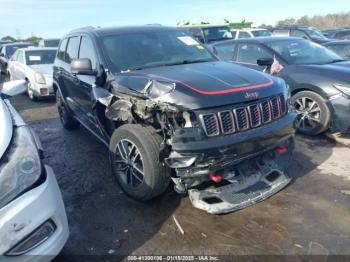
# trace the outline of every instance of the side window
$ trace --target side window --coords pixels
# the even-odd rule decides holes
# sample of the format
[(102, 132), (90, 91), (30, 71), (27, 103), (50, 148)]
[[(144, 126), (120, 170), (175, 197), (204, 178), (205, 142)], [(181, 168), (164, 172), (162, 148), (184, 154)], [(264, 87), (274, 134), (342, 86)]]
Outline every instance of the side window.
[(21, 51), (18, 51), (18, 54), (17, 61), (21, 63), (25, 63), (24, 60), (23, 53), (25, 52)]
[(300, 30), (297, 30), (293, 29), (292, 31), (291, 29), (291, 33), (290, 35), (294, 37), (299, 37), (308, 39), (308, 37), (305, 33)]
[(79, 55), (79, 58), (87, 58), (91, 60), (92, 68), (93, 69), (95, 70), (97, 66), (97, 62), (96, 53), (95, 53), (93, 44), (90, 38), (85, 36), (83, 36), (81, 40)]
[(251, 36), (248, 32), (244, 31), (240, 31), (238, 37), (239, 39), (244, 38), (251, 38)]
[(67, 43), (67, 39), (63, 39), (60, 44), (57, 55), (57, 58), (63, 61), (65, 60), (65, 54)]
[(65, 58), (65, 62), (70, 63), (75, 59), (79, 58), (78, 57), (78, 53), (80, 41), (80, 37), (71, 37), (69, 39), (66, 51)]
[(214, 47), (215, 53), (221, 60), (226, 61), (233, 61), (234, 52), (235, 50), (236, 44), (228, 43), (224, 43), (226, 44), (219, 44)]
[(255, 44), (243, 44), (239, 46), (238, 55), (238, 62), (242, 63), (253, 64), (257, 64), (257, 60), (259, 59), (266, 58), (272, 58), (272, 55), (267, 52), (266, 50)]

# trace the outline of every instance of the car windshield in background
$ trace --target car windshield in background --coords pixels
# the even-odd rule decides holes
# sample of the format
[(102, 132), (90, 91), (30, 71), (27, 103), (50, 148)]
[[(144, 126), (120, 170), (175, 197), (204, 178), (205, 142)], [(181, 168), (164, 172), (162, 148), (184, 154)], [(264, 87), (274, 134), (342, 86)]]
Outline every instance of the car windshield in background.
[(250, 32), (256, 37), (267, 37), (272, 36), (272, 33), (270, 31), (266, 30), (255, 30)]
[(340, 45), (334, 45), (326, 46), (330, 49), (345, 59), (350, 60), (350, 44), (345, 44), (347, 45), (338, 44)]
[(276, 41), (265, 44), (275, 51), (284, 59), (290, 64), (325, 64), (336, 62), (342, 60), (342, 58), (332, 51), (318, 44), (305, 40), (287, 40), (283, 41)]
[(56, 40), (44, 40), (45, 44), (45, 47), (58, 47), (60, 40), (58, 39), (54, 39)]
[(49, 64), (53, 64), (56, 54), (56, 50), (39, 50), (35, 51), (27, 51), (25, 52), (26, 60), (26, 64), (29, 65)]
[(192, 38), (181, 31), (169, 31), (163, 30), (161, 31), (155, 31), (131, 33), (119, 34), (106, 36), (102, 38), (102, 45), (105, 53), (109, 59), (110, 66), (112, 71), (116, 72), (162, 66), (212, 61), (216, 60), (202, 45)]
[(20, 48), (24, 48), (29, 46), (31, 45), (10, 45), (12, 46), (7, 46), (6, 49), (7, 54), (10, 58), (13, 55), (16, 50)]
[(207, 42), (218, 41), (223, 40), (232, 39), (232, 34), (229, 28), (227, 27), (211, 27), (207, 28), (204, 28), (203, 31), (205, 37), (207, 41)]
[(322, 33), (317, 30), (313, 28), (306, 28), (302, 30), (305, 31), (312, 39), (321, 40), (327, 39)]

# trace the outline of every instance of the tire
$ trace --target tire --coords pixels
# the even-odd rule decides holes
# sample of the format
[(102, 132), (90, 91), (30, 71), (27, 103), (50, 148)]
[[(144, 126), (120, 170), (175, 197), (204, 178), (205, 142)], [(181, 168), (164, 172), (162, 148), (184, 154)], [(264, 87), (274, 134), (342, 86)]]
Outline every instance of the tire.
[(56, 93), (56, 102), (59, 115), (61, 122), (64, 128), (68, 130), (72, 130), (77, 128), (80, 126), (79, 125), (78, 121), (74, 118), (66, 107), (64, 103), (63, 99), (59, 90), (57, 90)]
[(331, 116), (330, 111), (328, 107), (324, 98), (318, 94), (314, 92), (310, 91), (302, 91), (295, 94), (292, 98), (292, 102), (295, 109), (298, 115), (295, 124), (298, 132), (308, 135), (317, 135), (322, 133), (329, 129)]
[[(115, 176), (120, 186), (127, 195), (139, 201), (146, 201), (161, 195), (167, 188), (170, 182), (170, 170), (165, 164), (160, 162), (159, 155), (160, 146), (162, 139), (155, 131), (153, 128), (147, 127), (143, 127), (140, 125), (134, 125), (126, 124), (115, 130), (112, 135), (110, 142), (110, 157), (112, 172)], [(127, 160), (121, 155), (127, 155), (122, 152), (126, 152), (130, 153)], [(126, 150), (122, 149), (123, 145)], [(143, 171), (142, 173), (138, 171)]]
[(32, 86), (30, 82), (31, 81), (27, 81), (27, 94), (30, 100), (35, 101), (37, 101), (38, 100), (33, 91), (31, 87)]

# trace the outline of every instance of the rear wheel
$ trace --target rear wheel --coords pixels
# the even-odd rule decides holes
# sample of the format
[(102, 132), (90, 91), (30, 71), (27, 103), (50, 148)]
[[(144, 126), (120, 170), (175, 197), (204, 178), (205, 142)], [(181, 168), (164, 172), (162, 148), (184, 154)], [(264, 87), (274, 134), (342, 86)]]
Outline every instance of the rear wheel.
[(36, 97), (32, 88), (32, 83), (31, 85), (30, 81), (27, 81), (27, 92), (28, 96), (32, 101), (36, 101), (37, 99), (37, 97)]
[(121, 187), (128, 195), (137, 200), (146, 201), (155, 197), (163, 193), (168, 187), (170, 180), (170, 169), (165, 166), (165, 164), (160, 162), (159, 157), (160, 146), (162, 139), (152, 128), (146, 128), (139, 125), (124, 125), (113, 132), (110, 143), (110, 156), (112, 171)]
[(326, 103), (325, 99), (318, 94), (311, 91), (302, 91), (295, 94), (292, 98), (293, 104), (296, 111), (297, 112), (296, 127), (298, 131), (304, 134), (311, 135), (316, 135), (321, 133), (325, 131), (329, 128), (330, 122), (330, 111)]
[(79, 127), (79, 123), (77, 121), (71, 114), (67, 109), (63, 101), (63, 99), (59, 90), (57, 90), (56, 93), (56, 102), (59, 115), (60, 119), (62, 124), (65, 129), (70, 130), (75, 129)]

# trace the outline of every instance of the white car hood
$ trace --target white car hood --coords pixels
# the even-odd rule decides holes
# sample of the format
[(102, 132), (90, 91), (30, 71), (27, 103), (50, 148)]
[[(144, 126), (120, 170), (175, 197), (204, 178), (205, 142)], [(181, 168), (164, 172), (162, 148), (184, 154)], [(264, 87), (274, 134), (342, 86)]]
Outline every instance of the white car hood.
[(2, 99), (0, 99), (0, 158), (2, 157), (5, 152), (11, 141), (12, 136), (13, 132), (13, 124), (11, 115), (6, 105)]
[(44, 75), (48, 75), (52, 76), (53, 72), (53, 64), (41, 64), (39, 65), (32, 65), (29, 67), (35, 71), (35, 72), (40, 73)]

